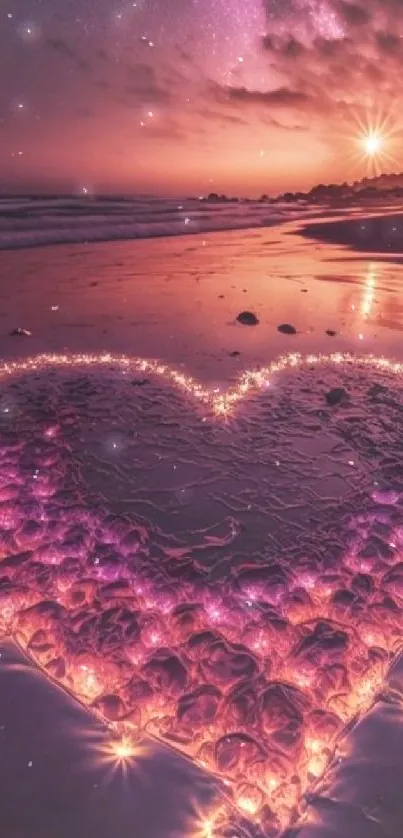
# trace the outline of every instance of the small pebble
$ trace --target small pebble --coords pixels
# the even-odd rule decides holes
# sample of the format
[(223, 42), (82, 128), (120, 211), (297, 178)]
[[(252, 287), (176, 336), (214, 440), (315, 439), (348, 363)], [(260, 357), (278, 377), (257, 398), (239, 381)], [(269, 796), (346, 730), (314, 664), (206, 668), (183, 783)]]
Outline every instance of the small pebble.
[(327, 393), (326, 394), (326, 400), (329, 405), (334, 406), (338, 404), (344, 404), (349, 401), (349, 396), (347, 392), (344, 388), (334, 388)]
[(282, 324), (280, 324), (277, 328), (278, 331), (284, 334), (296, 334), (297, 332), (296, 328), (293, 325), (286, 323)]
[(249, 311), (243, 311), (236, 317), (237, 321), (244, 325), (258, 325), (259, 321), (256, 315)]
[(11, 336), (20, 336), (27, 337), (32, 336), (32, 332), (28, 330), (20, 328), (15, 328), (17, 329), (13, 329), (10, 333)]
[(367, 395), (371, 398), (375, 398), (380, 395), (387, 393), (387, 388), (386, 386), (375, 383), (375, 384), (371, 386), (367, 392)]

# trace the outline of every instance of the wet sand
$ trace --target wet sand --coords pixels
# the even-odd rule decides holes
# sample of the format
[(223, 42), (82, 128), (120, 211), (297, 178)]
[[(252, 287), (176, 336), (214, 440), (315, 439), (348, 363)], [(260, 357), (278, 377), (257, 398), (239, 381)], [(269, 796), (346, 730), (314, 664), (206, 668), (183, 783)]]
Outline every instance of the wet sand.
[[(402, 278), (399, 267), (367, 252), (358, 258), (341, 247), (346, 241), (316, 245), (298, 234), (299, 223), (268, 230), (217, 234), (192, 238), (48, 248), (0, 254), (1, 289), (0, 306), (0, 356), (10, 359), (43, 352), (111, 351), (156, 358), (183, 368), (204, 382), (228, 384), (240, 371), (266, 363), (285, 352), (372, 352), (402, 359), (403, 349), (399, 334), (403, 326)], [(129, 776), (126, 788), (116, 776), (109, 785), (102, 770), (88, 766), (89, 740), (96, 742), (97, 754), (102, 731), (88, 714), (27, 667), (11, 647), (5, 647), (0, 661), (0, 717), (2, 794), (0, 829), (9, 838), (87, 838), (130, 837), (134, 832), (144, 838), (186, 835), (189, 806), (205, 804), (210, 790), (207, 779), (180, 759), (163, 751), (154, 754), (147, 766), (136, 764), (140, 779)], [(299, 838), (341, 838), (347, 834), (363, 838), (400, 838), (402, 830), (400, 742), (401, 710), (387, 703), (376, 707), (345, 740), (342, 760), (308, 813), (309, 824), (298, 831)], [(255, 311), (261, 321), (255, 328), (236, 324), (235, 317), (243, 309)], [(372, 757), (381, 742), (390, 759), (377, 766)], [(17, 326), (33, 330), (33, 338), (11, 337), (8, 333)], [(297, 335), (280, 334), (276, 327), (283, 322), (295, 324)], [(337, 336), (326, 336), (326, 329), (336, 330)], [(78, 737), (71, 736), (72, 725)]]
[(190, 818), (194, 816), (194, 804), (208, 808), (214, 801), (214, 791), (206, 775), (186, 761), (161, 746), (149, 744), (146, 755), (137, 758), (133, 764), (118, 767), (108, 759), (109, 733), (75, 702), (34, 670), (15, 646), (3, 642), (0, 646), (0, 741), (1, 753), (0, 834), (9, 838), (110, 838), (140, 835), (149, 838), (186, 834)]
[[(205, 380), (226, 380), (241, 370), (270, 361), (283, 352), (352, 351), (381, 353), (402, 357), (400, 334), (403, 324), (403, 307), (399, 267), (369, 255), (358, 258), (341, 247), (316, 244), (298, 234), (299, 222), (275, 228), (172, 239), (52, 247), (0, 253), (0, 357), (7, 358), (42, 352), (83, 351), (109, 351), (161, 358), (176, 366), (183, 364), (189, 372)], [(237, 314), (246, 309), (257, 313), (260, 326), (250, 327), (236, 323)], [(291, 322), (299, 334), (292, 336), (279, 334), (276, 326)], [(9, 337), (9, 331), (19, 327), (33, 331), (33, 338)], [(326, 329), (338, 332), (335, 337), (326, 336)]]
[(304, 224), (299, 231), (301, 235), (330, 244), (341, 245), (356, 251), (376, 254), (383, 262), (383, 257), (391, 255), (394, 260), (399, 263), (399, 257), (403, 256), (403, 212), (390, 212), (380, 215), (374, 214), (368, 215), (362, 212), (355, 218), (348, 218)]

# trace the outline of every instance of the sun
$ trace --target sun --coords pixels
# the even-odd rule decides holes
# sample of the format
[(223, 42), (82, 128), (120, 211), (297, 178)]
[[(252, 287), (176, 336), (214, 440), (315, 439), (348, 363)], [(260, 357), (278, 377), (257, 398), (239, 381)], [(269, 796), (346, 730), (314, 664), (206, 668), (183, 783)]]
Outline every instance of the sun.
[(381, 151), (383, 144), (382, 138), (379, 134), (369, 133), (363, 139), (363, 147), (365, 152), (367, 156), (373, 157)]
[(340, 121), (340, 129), (336, 129), (335, 136), (340, 144), (340, 152), (343, 158), (343, 162), (356, 176), (358, 167), (361, 171), (361, 178), (364, 171), (367, 177), (379, 176), (382, 172), (401, 169), (400, 149), (403, 130), (403, 119), (400, 106), (397, 100), (386, 107), (380, 106), (362, 107), (346, 106), (344, 117)]

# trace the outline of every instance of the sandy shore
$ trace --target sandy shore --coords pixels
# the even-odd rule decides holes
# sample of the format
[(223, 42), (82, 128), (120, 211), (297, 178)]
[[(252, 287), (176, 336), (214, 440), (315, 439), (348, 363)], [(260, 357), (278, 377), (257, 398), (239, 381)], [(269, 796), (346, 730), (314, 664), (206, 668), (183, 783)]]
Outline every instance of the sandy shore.
[(397, 256), (403, 255), (403, 212), (394, 212), (380, 215), (369, 215), (363, 214), (354, 218), (346, 218), (338, 220), (310, 223), (306, 224), (300, 228), (299, 232), (303, 236), (331, 244), (342, 245), (356, 251)]
[(147, 750), (131, 765), (117, 767), (108, 757), (109, 734), (89, 714), (32, 668), (17, 648), (3, 642), (0, 646), (0, 774), (1, 782), (0, 805), (0, 834), (12, 838), (107, 838), (139, 836), (147, 838), (187, 834), (189, 817), (193, 814), (192, 804), (208, 807), (214, 799), (214, 791), (205, 774), (162, 747), (148, 743)]
[[(134, 835), (150, 838), (182, 838), (196, 834), (188, 824), (195, 824), (195, 812), (211, 812), (218, 799), (206, 775), (166, 749), (150, 744), (146, 752), (123, 771), (107, 761), (108, 735), (80, 706), (50, 684), (31, 667), (15, 647), (4, 643), (0, 647), (1, 658), (0, 677), (0, 775), (2, 784), (0, 818), (1, 834), (11, 838), (114, 838), (130, 838)], [(403, 746), (403, 713), (400, 707), (380, 703), (347, 737), (339, 753), (348, 756), (337, 763), (307, 810), (306, 823), (290, 831), (284, 838), (384, 838), (400, 838), (403, 819), (401, 791), (401, 754)], [(368, 749), (380, 750), (389, 757), (380, 765), (368, 763)], [(363, 761), (367, 764), (365, 774), (362, 769)]]
[[(402, 357), (403, 306), (401, 302), (401, 278), (397, 267), (372, 256), (358, 256), (342, 247), (322, 243), (315, 244), (299, 233), (300, 224), (292, 223), (276, 228), (143, 241), (63, 246), (0, 253), (0, 357), (7, 358), (42, 352), (85, 351), (97, 352), (103, 350), (159, 358), (177, 366), (181, 364), (204, 380), (228, 380), (241, 370), (266, 363), (288, 350), (304, 353), (342, 351), (375, 352)], [(259, 326), (246, 327), (236, 322), (237, 315), (245, 309), (257, 313)], [(354, 230), (357, 221), (315, 225), (317, 232), (342, 229)], [(284, 322), (294, 325), (298, 333), (292, 336), (279, 333), (276, 328)], [(18, 326), (33, 332), (32, 338), (11, 337), (10, 332)], [(329, 337), (327, 330), (338, 333)]]
[[(0, 357), (10, 360), (44, 352), (109, 352), (156, 358), (190, 372), (202, 382), (227, 385), (243, 370), (265, 364), (285, 353), (347, 352), (403, 358), (401, 285), (403, 277), (398, 267), (377, 255), (391, 253), (381, 231), (403, 223), (398, 213), (387, 219), (354, 219), (305, 226), (301, 233), (298, 222), (277, 228), (148, 241), (61, 246), (0, 253)], [(10, 838), (132, 838), (181, 838), (193, 832), (188, 828), (190, 812), (206, 804), (213, 791), (207, 778), (185, 761), (158, 747), (135, 763), (125, 779), (99, 765), (99, 755), (107, 735), (83, 709), (39, 676), (13, 648), (5, 644), (0, 651), (0, 779), (0, 833)], [(401, 708), (382, 701), (345, 739), (338, 763), (308, 811), (308, 822), (292, 834), (302, 838), (400, 838), (402, 831), (401, 785), (402, 717)], [(263, 502), (250, 512), (252, 492), (241, 469), (238, 482), (209, 490), (212, 509), (223, 497), (231, 514), (239, 515), (242, 492), (249, 491), (243, 530), (259, 537), (256, 514), (272, 536), (286, 506), (280, 498), (292, 498), (296, 509), (306, 507), (293, 493), (304, 490), (304, 479), (311, 468), (309, 514), (323, 487), (318, 477), (325, 462), (329, 484), (334, 478), (333, 448), (350, 477), (345, 480), (345, 503), (355, 511), (365, 480), (373, 480), (374, 459), (366, 461), (360, 435), (350, 434), (342, 414), (333, 416), (335, 437), (321, 426), (323, 410), (312, 402), (312, 412), (301, 432), (299, 417), (287, 417), (284, 456), (272, 463), (271, 492), (281, 500), (268, 528), (269, 502)], [(255, 454), (266, 451), (256, 483), (260, 487), (268, 477), (267, 457), (272, 456), (273, 433), (266, 421), (267, 442), (257, 420), (240, 446), (244, 457), (247, 441), (251, 449), (242, 466), (247, 472)], [(175, 462), (175, 484), (167, 473), (158, 479), (176, 514), (193, 500), (184, 491)], [(197, 434), (185, 457), (180, 448), (186, 413), (167, 428), (181, 427), (175, 456), (188, 467), (194, 451), (196, 474), (207, 461)], [(125, 498), (126, 462), (118, 463), (116, 483), (111, 480), (111, 450), (102, 449), (102, 473), (106, 475), (105, 488), (115, 498), (121, 479)], [(344, 249), (355, 244), (363, 223), (375, 231), (376, 249), (358, 239), (359, 256)], [(245, 309), (257, 313), (259, 324), (250, 328), (236, 322), (237, 314)], [(231, 457), (227, 454), (212, 474), (224, 478), (224, 464), (237, 459), (236, 443), (231, 442)], [(360, 408), (351, 405), (351, 427), (365, 414), (370, 399), (364, 398)], [(200, 527), (200, 509), (208, 509), (208, 494), (200, 504), (196, 493), (192, 510)], [(396, 433), (398, 419), (391, 418), (381, 440), (386, 452), (387, 433)], [(325, 497), (337, 508), (341, 491), (333, 485), (334, 497), (326, 487)], [(295, 336), (277, 331), (281, 322), (295, 325)], [(31, 337), (10, 336), (16, 326), (33, 331)], [(214, 430), (215, 445), (222, 446), (228, 432)], [(144, 466), (140, 449), (133, 474)], [(275, 382), (275, 391), (281, 400), (281, 380)], [(163, 454), (168, 461), (169, 439), (167, 435)], [(284, 528), (292, 532), (292, 511)], [(149, 397), (151, 414), (158, 400)], [(296, 541), (302, 537), (298, 520)], [(275, 475), (281, 460), (286, 467)], [(81, 444), (87, 444), (83, 425)], [(377, 764), (372, 755), (383, 753)], [(134, 420), (129, 427), (142, 429)]]

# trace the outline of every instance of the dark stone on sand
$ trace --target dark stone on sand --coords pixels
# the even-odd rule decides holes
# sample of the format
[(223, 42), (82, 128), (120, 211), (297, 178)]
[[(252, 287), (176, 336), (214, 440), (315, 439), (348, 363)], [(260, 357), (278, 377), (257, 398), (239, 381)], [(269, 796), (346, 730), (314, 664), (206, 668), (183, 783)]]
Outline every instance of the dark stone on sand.
[(298, 333), (296, 329), (293, 325), (286, 323), (283, 324), (280, 324), (277, 328), (278, 331), (284, 334), (288, 334), (289, 335)]
[(367, 395), (371, 398), (373, 398), (386, 393), (388, 388), (386, 386), (376, 383), (375, 384), (371, 386), (367, 392)]
[(228, 353), (230, 357), (239, 357), (241, 353), (240, 352), (240, 351), (235, 350)]
[(254, 313), (247, 311), (243, 311), (236, 317), (237, 321), (244, 325), (256, 325), (260, 322), (257, 317)]
[(325, 331), (326, 335), (333, 337), (337, 335), (337, 331), (336, 331), (332, 329), (326, 329)]
[(222, 294), (217, 296), (219, 297), (218, 298), (220, 299), (224, 299), (224, 295)]
[(149, 381), (148, 379), (142, 379), (138, 380), (133, 380), (132, 383), (133, 386), (142, 386), (146, 385)]
[(98, 286), (99, 282), (97, 281), (93, 281), (89, 283), (90, 287), (94, 287)]
[(349, 396), (347, 392), (344, 388), (334, 388), (327, 393), (326, 394), (326, 400), (329, 405), (334, 406), (340, 404), (346, 404), (349, 400)]
[(307, 293), (308, 291), (308, 289), (304, 288), (299, 290), (302, 292), (300, 293)]
[(32, 336), (32, 332), (28, 331), (30, 330), (23, 329), (19, 327), (14, 329), (9, 333), (11, 336), (15, 336), (28, 337)]

